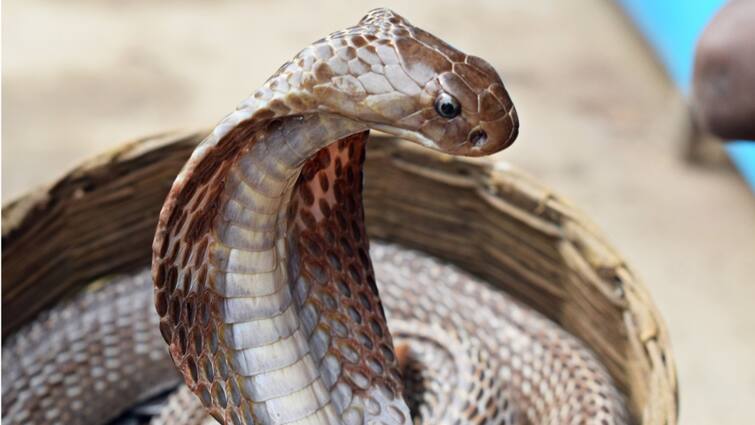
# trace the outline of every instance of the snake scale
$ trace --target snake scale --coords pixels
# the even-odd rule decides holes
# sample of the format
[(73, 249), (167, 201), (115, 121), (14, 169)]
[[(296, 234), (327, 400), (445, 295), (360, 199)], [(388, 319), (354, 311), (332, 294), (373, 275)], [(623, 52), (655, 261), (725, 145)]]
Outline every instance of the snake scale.
[[(154, 241), (152, 271), (118, 280), (53, 309), (3, 344), (3, 423), (103, 423), (135, 403), (178, 383), (169, 356), (186, 385), (172, 395), (154, 424), (202, 423), (208, 414), (225, 424), (582, 424), (617, 424), (629, 422), (624, 402), (604, 368), (580, 342), (543, 317), (455, 268), (413, 251), (367, 240), (362, 207), (362, 168), (369, 129), (379, 130), (449, 154), (479, 156), (496, 152), (512, 144), (518, 132), (518, 116), (497, 72), (486, 61), (460, 52), (386, 8), (370, 11), (357, 25), (332, 34), (302, 50), (224, 120), (199, 145), (175, 181), (162, 209)], [(167, 351), (159, 345), (162, 338), (170, 345)]]

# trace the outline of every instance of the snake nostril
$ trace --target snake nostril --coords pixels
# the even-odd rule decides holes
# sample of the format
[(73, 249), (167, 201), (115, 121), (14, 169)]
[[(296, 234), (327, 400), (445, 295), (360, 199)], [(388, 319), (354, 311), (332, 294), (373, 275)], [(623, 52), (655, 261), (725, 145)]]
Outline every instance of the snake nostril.
[(470, 133), (469, 138), (470, 142), (475, 146), (478, 147), (485, 143), (487, 139), (487, 135), (485, 131), (480, 129), (476, 129)]

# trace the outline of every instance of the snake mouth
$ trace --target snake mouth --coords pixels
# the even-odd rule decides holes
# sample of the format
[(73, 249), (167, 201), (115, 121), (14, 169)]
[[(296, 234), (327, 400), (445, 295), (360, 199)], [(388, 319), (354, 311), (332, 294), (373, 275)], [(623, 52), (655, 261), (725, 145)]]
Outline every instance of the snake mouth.
[(371, 124), (372, 128), (402, 139), (417, 143), (418, 144), (433, 150), (443, 151), (434, 141), (428, 138), (421, 133), (397, 127), (381, 124)]
[(449, 148), (442, 148), (435, 142), (420, 133), (396, 127), (389, 126), (381, 124), (375, 124), (370, 127), (375, 129), (404, 140), (416, 143), (432, 150), (451, 155), (455, 155), (471, 157), (476, 157), (488, 155), (499, 151), (510, 145), (515, 137), (509, 137), (502, 145), (494, 146), (496, 143), (490, 143), (487, 132), (478, 126), (470, 132), (468, 138)]
[(482, 121), (470, 130), (466, 138), (450, 146), (442, 147), (437, 143), (420, 132), (381, 123), (369, 123), (369, 127), (399, 138), (416, 143), (430, 149), (448, 154), (471, 157), (477, 157), (491, 155), (510, 147), (517, 138), (519, 131), (519, 122), (517, 112), (512, 105), (508, 112), (491, 121)]

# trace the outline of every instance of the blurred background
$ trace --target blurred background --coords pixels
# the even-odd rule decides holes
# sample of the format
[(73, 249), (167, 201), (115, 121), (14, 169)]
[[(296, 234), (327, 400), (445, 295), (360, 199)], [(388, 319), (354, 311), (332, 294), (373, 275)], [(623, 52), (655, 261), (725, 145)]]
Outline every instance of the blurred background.
[(685, 95), (623, 9), (611, 0), (543, 0), (396, 2), (199, 1), (4, 0), (2, 4), (2, 203), (54, 179), (84, 160), (131, 139), (175, 129), (199, 129), (211, 127), (298, 50), (331, 31), (356, 23), (369, 9), (385, 5), (465, 51), (488, 59), (501, 73), (517, 107), (522, 129), (516, 145), (491, 160), (516, 165), (580, 207), (600, 226), (647, 284), (669, 327), (678, 368), (681, 393), (681, 424), (755, 423), (755, 310), (755, 201), (743, 178), (734, 170), (719, 144), (696, 130)]

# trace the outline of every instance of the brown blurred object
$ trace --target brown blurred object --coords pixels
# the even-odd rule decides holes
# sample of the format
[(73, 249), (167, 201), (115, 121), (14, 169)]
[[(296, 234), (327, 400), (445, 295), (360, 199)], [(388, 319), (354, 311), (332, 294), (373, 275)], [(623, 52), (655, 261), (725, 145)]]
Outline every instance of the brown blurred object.
[(693, 83), (695, 110), (706, 129), (723, 139), (740, 139), (755, 140), (755, 1), (747, 0), (733, 0), (724, 6), (705, 29), (697, 45), (695, 58)]

